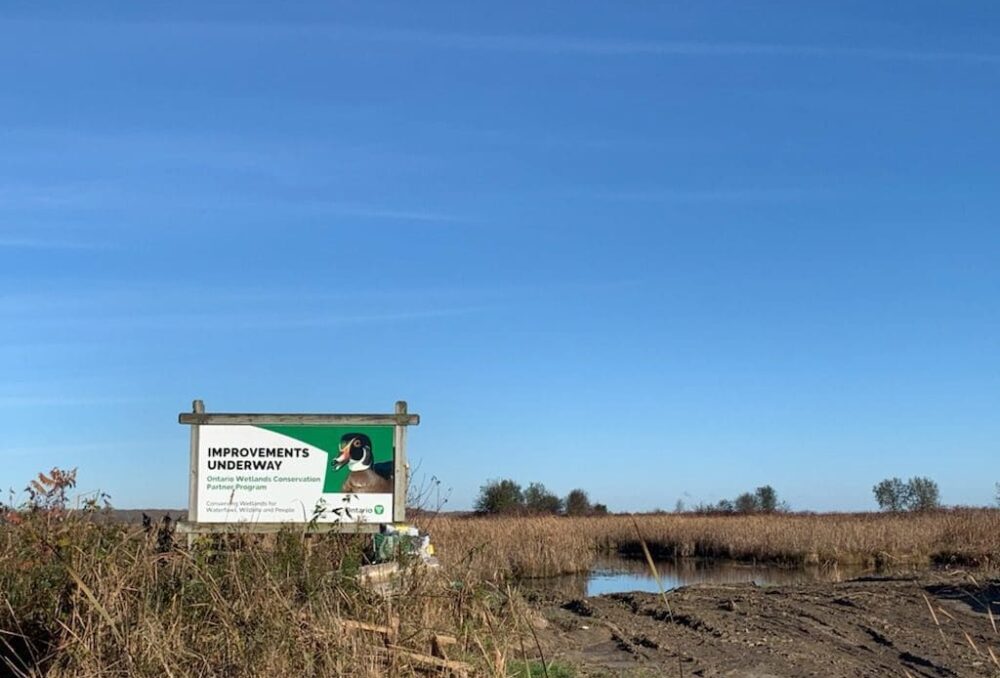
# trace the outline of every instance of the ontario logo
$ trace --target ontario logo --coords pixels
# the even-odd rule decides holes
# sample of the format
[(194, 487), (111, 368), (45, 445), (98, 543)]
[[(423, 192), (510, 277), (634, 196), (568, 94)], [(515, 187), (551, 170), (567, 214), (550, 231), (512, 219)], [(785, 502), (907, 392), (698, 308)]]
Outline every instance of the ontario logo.
[(374, 506), (374, 513), (378, 515), (382, 515), (384, 512), (384, 506), (380, 504), (378, 504)]

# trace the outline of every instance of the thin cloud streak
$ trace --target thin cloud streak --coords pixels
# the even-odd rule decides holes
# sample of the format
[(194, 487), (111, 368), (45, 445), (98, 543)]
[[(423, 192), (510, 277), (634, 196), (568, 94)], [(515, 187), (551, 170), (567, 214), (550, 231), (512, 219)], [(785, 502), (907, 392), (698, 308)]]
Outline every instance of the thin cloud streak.
[(79, 396), (51, 395), (0, 395), (0, 409), (70, 406), (89, 406), (132, 403), (144, 401), (146, 399), (127, 397)]
[(332, 202), (306, 202), (297, 206), (301, 209), (339, 216), (373, 219), (405, 221), (414, 221), (432, 223), (467, 223), (471, 220), (448, 214), (415, 210), (408, 210), (387, 208), (378, 206), (345, 204)]
[[(420, 304), (439, 303), (439, 308), (371, 315), (330, 317), (317, 313), (300, 321), (321, 325), (444, 317), (487, 311), (526, 297), (621, 290), (642, 285), (642, 280), (622, 278), (601, 281), (531, 282), (490, 286), (426, 286), (415, 288), (350, 288), (323, 292), (295, 287), (258, 289), (226, 288), (215, 289), (183, 285), (133, 285), (129, 290), (116, 287), (100, 287), (90, 290), (57, 288), (49, 290), (0, 295), (0, 313), (24, 326), (91, 322), (95, 324), (120, 323), (132, 320), (140, 324), (148, 321), (157, 323), (244, 319), (246, 315), (227, 313), (221, 309), (252, 304), (259, 310), (253, 317), (269, 327), (277, 320), (300, 317), (288, 315), (287, 305), (291, 299), (302, 305), (301, 312), (307, 312), (316, 305), (339, 301), (384, 305), (405, 303)], [(66, 347), (82, 348), (87, 343), (79, 339), (74, 342), (51, 342), (42, 344), (22, 342), (0, 343), (0, 353)], [(159, 300), (160, 308), (185, 308), (185, 313), (149, 313), (148, 299), (155, 296)], [(201, 312), (191, 310), (192, 299), (213, 310)], [(282, 303), (283, 308), (269, 314), (265, 306)], [(100, 342), (91, 342), (91, 346), (100, 347)]]
[(35, 446), (10, 445), (0, 448), (0, 458), (25, 457), (35, 456), (47, 459), (55, 455), (100, 453), (118, 451), (132, 451), (156, 449), (169, 449), (175, 445), (175, 441), (168, 441), (152, 443), (148, 440), (140, 440), (136, 441), (124, 441), (85, 443), (72, 443)]
[(605, 192), (597, 191), (586, 192), (586, 196), (598, 199), (627, 202), (672, 203), (741, 203), (764, 202), (790, 202), (834, 196), (832, 191), (806, 189), (758, 189), (743, 189), (663, 190), (609, 191)]
[(762, 56), (834, 58), (854, 58), (878, 60), (917, 62), (952, 62), (1000, 64), (1000, 54), (930, 49), (926, 51), (877, 47), (739, 42), (655, 41), (578, 38), (555, 35), (488, 35), (441, 33), (407, 30), (369, 30), (356, 27), (326, 26), (321, 24), (274, 27), (258, 26), (254, 28), (331, 33), (338, 38), (402, 43), (480, 51), (496, 51), (604, 56), (644, 56), (725, 57)]
[(0, 249), (21, 249), (44, 250), (88, 250), (109, 249), (112, 245), (102, 242), (91, 242), (30, 238), (0, 237)]
[[(150, 128), (143, 130), (64, 126), (23, 125), (0, 129), (0, 143), (6, 146), (4, 159), (33, 163), (41, 159), (62, 165), (70, 158), (72, 167), (104, 167), (111, 164), (125, 171), (133, 166), (138, 169), (192, 167), (201, 172), (206, 170), (248, 172), (293, 182), (317, 178), (303, 166), (304, 162), (323, 160), (328, 172), (336, 176), (356, 174), (360, 169), (379, 170), (386, 166), (407, 170), (421, 170), (437, 160), (432, 156), (400, 150), (386, 143), (294, 137), (285, 137), (280, 144), (266, 138), (242, 136), (238, 133), (221, 131), (211, 134), (200, 134), (175, 128)], [(92, 198), (117, 200), (123, 198), (119, 183), (81, 182), (51, 186), (27, 184), (20, 181), (0, 188), (0, 208), (10, 203), (15, 207), (35, 205), (50, 206), (67, 203), (71, 206), (93, 203)], [(334, 117), (344, 106), (320, 107), (323, 117)], [(257, 100), (248, 100), (249, 107)], [(377, 112), (373, 108), (367, 117)], [(297, 109), (304, 104), (296, 102)]]
[(76, 208), (86, 208), (100, 206), (110, 201), (121, 197), (117, 187), (110, 185), (104, 185), (92, 182), (83, 184), (77, 183), (49, 184), (28, 183), (10, 184), (0, 187), (0, 209), (9, 210), (26, 210)]
[(398, 38), (466, 49), (495, 50), (603, 56), (649, 55), (654, 56), (751, 56), (830, 57), (843, 57), (882, 60), (922, 62), (958, 62), (1000, 64), (1000, 54), (933, 50), (925, 51), (874, 47), (728, 42), (664, 41), (624, 41), (593, 39), (581, 39), (557, 36), (514, 36), (510, 35), (478, 36), (398, 32)]
[[(913, 62), (946, 62), (1000, 65), (1000, 54), (986, 52), (833, 45), (665, 40), (625, 40), (590, 37), (579, 38), (549, 34), (526, 35), (449, 33), (402, 29), (381, 29), (321, 22), (307, 23), (277, 23), (205, 21), (124, 21), (87, 19), (62, 22), (87, 30), (110, 30), (132, 38), (141, 34), (147, 39), (156, 33), (201, 33), (254, 40), (269, 39), (293, 39), (313, 36), (342, 41), (377, 42), (479, 51), (493, 51), (604, 56), (763, 57), (773, 56), (786, 57), (845, 58)], [(28, 30), (43, 26), (37, 21), (22, 19), (7, 19), (0, 22), (10, 30)]]
[[(187, 326), (197, 326), (202, 331), (252, 329), (268, 329), (279, 330), (344, 326), (400, 322), (429, 319), (440, 319), (466, 315), (483, 311), (489, 308), (484, 306), (434, 309), (363, 315), (325, 315), (317, 313), (305, 313), (297, 315), (260, 312), (251, 315), (222, 313), (206, 311), (202, 313), (102, 315), (74, 316), (70, 315), (46, 316), (20, 320), (21, 324), (33, 330), (74, 327), (84, 327), (124, 329), (175, 329)], [(0, 395), (0, 407), (5, 403)]]
[[(81, 210), (147, 211), (153, 208), (176, 208), (206, 210), (244, 210), (292, 212), (371, 220), (404, 221), (427, 223), (474, 223), (475, 219), (438, 211), (384, 204), (341, 202), (333, 200), (292, 199), (284, 196), (277, 196), (269, 200), (262, 200), (259, 195), (204, 195), (197, 191), (166, 193), (143, 187), (106, 187), (101, 190), (79, 190), (75, 185), (62, 186), (24, 186), (0, 191), (0, 211), (9, 210), (21, 212), (76, 212)], [(104, 244), (69, 241), (48, 241), (37, 238), (0, 236), (0, 247), (28, 247), (101, 248)]]
[[(293, 328), (328, 327), (346, 325), (359, 325), (461, 316), (483, 311), (486, 307), (469, 307), (467, 308), (451, 308), (352, 316), (288, 317), (275, 316), (261, 319), (256, 317), (240, 316), (223, 317), (216, 325), (221, 329), (274, 327)], [(201, 322), (204, 329), (204, 323), (216, 321), (211, 314), (192, 319), (178, 319), (176, 322)], [(175, 322), (175, 318), (170, 320), (172, 326)]]

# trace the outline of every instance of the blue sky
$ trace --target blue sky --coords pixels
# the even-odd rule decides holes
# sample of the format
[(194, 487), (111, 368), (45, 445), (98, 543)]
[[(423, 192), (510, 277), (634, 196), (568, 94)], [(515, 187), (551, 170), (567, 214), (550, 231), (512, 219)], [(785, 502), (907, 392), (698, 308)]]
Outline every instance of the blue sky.
[(768, 482), (795, 508), (846, 510), (872, 508), (871, 485), (885, 476), (931, 475), (946, 503), (988, 504), (1000, 475), (1000, 114), (1000, 9), (993, 3), (844, 3), (589, 3), (230, 3), (50, 4), (6, 3), (0, 13), (0, 414), (0, 486), (21, 488), (35, 472), (57, 466), (79, 467), (81, 490), (105, 489), (119, 507), (186, 505), (187, 431), (175, 419), (198, 396), (214, 411), (388, 411), (402, 397), (424, 418), (409, 440), (419, 477), (440, 477), (454, 508), (466, 508), (488, 477), (541, 481), (561, 494), (578, 485), (617, 511), (717, 500)]

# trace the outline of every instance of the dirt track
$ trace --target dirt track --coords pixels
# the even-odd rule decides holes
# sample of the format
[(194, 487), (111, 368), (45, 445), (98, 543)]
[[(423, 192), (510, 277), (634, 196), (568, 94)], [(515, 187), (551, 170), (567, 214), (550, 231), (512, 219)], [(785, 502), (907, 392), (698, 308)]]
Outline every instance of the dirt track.
[[(703, 585), (687, 587), (666, 594), (670, 612), (658, 594), (628, 593), (564, 601), (536, 600), (546, 622), (538, 634), (548, 660), (557, 659), (578, 667), (581, 675), (713, 676), (761, 678), (776, 676), (901, 676), (1000, 676), (1000, 669), (987, 653), (990, 646), (1000, 662), (1000, 635), (995, 632), (986, 610), (991, 603), (993, 615), (1000, 626), (1000, 579), (976, 588), (966, 576), (865, 578), (839, 583), (771, 587)], [(935, 624), (928, 606), (929, 599), (941, 627)]]

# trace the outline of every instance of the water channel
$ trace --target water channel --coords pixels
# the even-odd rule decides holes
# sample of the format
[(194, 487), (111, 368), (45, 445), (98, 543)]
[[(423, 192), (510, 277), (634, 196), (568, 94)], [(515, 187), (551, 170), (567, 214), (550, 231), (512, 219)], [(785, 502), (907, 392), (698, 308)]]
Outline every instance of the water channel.
[[(766, 586), (815, 582), (836, 582), (872, 572), (863, 568), (823, 567), (818, 566), (786, 567), (721, 560), (697, 559), (692, 558), (657, 562), (656, 567), (664, 590), (700, 583), (725, 584), (753, 583), (759, 586)], [(581, 597), (631, 591), (658, 592), (658, 586), (644, 560), (605, 555), (600, 556), (589, 573), (527, 580), (521, 583), (523, 589), (569, 597)]]

